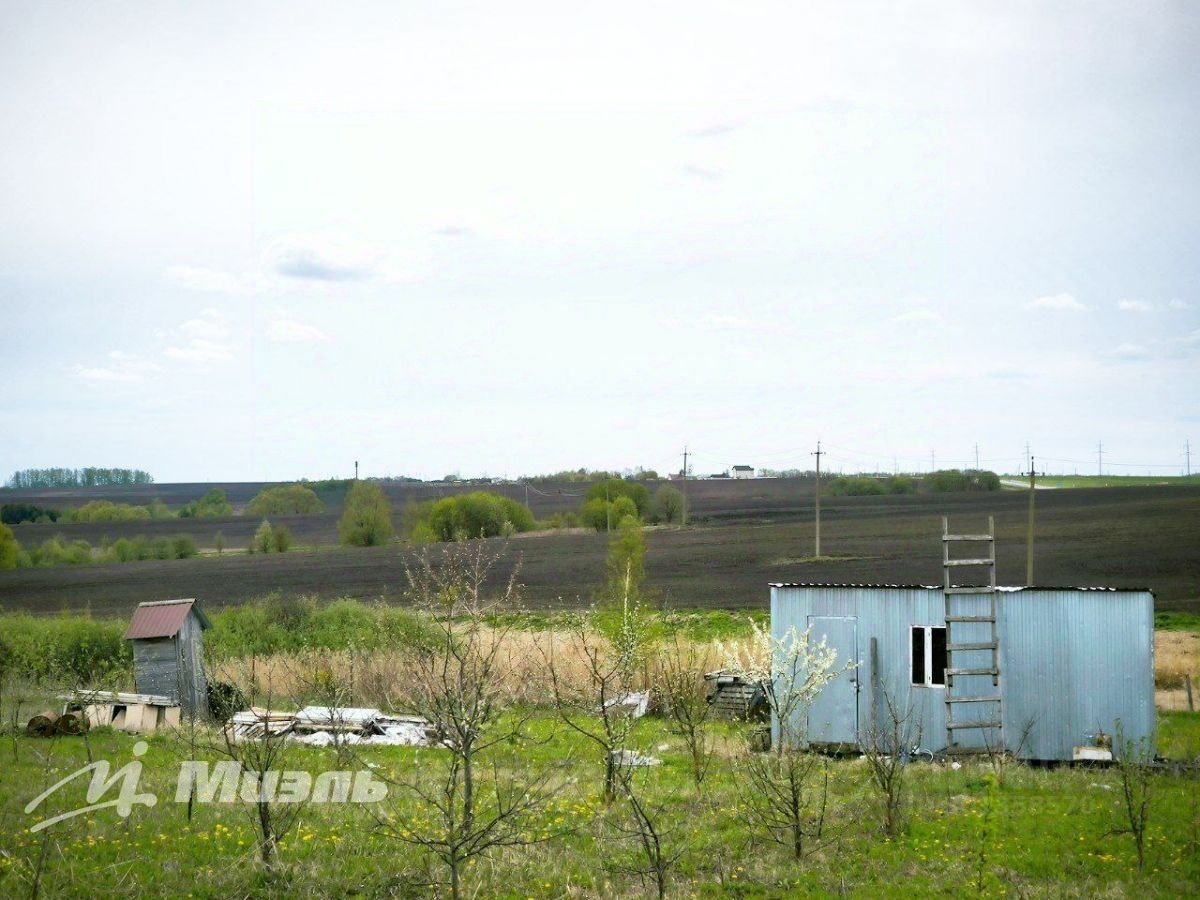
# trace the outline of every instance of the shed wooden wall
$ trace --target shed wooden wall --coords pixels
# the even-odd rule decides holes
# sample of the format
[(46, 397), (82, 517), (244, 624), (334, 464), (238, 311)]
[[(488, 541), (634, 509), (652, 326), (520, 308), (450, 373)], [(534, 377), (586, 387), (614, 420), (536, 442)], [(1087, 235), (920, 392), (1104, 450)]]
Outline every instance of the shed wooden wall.
[(203, 666), (202, 627), (194, 612), (190, 611), (175, 638), (140, 639), (132, 641), (135, 666), (135, 685), (138, 693), (168, 696), (181, 705), (186, 713), (207, 716), (207, 684)]

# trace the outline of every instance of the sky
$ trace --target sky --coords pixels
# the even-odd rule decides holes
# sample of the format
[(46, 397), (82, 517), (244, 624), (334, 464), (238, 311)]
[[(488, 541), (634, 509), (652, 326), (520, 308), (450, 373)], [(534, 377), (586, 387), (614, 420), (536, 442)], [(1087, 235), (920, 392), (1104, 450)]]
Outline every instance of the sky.
[(916, 470), (972, 463), (1015, 472), (1029, 443), (1041, 469), (1094, 473), (1101, 442), (1105, 472), (1176, 474), (1190, 439), (1200, 469), (1200, 14), (1196, 3), (534, 3), (0, 2), (0, 475), (35, 466), (124, 466), (148, 469), (158, 481), (274, 480), (351, 474), (357, 459), (364, 475), (515, 475), (579, 467), (678, 469), (687, 444), (698, 474), (737, 465), (808, 468), (818, 439), (831, 469)]

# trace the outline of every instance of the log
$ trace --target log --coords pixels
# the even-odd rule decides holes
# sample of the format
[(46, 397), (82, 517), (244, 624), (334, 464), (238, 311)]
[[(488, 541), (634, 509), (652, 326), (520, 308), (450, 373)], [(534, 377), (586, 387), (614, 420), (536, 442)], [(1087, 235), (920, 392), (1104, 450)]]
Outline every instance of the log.
[(56, 730), (59, 714), (51, 710), (46, 710), (32, 717), (27, 724), (27, 733), (32, 736), (45, 737), (53, 735)]

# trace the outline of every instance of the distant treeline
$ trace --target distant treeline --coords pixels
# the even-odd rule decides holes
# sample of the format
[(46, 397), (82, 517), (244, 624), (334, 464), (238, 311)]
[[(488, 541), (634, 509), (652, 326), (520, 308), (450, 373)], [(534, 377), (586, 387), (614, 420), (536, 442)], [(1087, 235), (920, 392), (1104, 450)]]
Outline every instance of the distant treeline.
[(565, 470), (552, 473), (522, 476), (517, 479), (518, 483), (527, 483), (532, 484), (562, 482), (595, 482), (613, 479), (622, 479), (639, 481), (660, 480), (661, 476), (656, 470), (639, 467), (621, 472), (615, 471), (591, 470), (582, 467), (575, 470)]
[(851, 496), (915, 493), (919, 488), (934, 493), (986, 491), (1000, 490), (1000, 478), (993, 472), (982, 470), (962, 470), (952, 469), (933, 472), (920, 478), (904, 475), (900, 476), (872, 475), (838, 476), (829, 485), (829, 494)]
[(137, 469), (84, 467), (78, 469), (66, 468), (27, 469), (14, 472), (5, 486), (19, 489), (150, 484), (154, 482), (153, 477), (147, 472)]

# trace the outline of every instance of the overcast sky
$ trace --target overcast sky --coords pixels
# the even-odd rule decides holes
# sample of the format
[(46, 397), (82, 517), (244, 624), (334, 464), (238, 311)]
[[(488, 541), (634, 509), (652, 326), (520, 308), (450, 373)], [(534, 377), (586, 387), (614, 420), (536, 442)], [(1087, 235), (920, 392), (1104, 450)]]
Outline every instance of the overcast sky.
[(805, 468), (820, 437), (835, 468), (924, 468), (968, 462), (977, 441), (986, 466), (1016, 469), (1027, 440), (1049, 469), (1095, 471), (1098, 441), (1116, 471), (1178, 472), (1189, 436), (1200, 468), (1200, 6), (1194, 3), (521, 3), (2, 2), (0, 20), (0, 477), (29, 466), (134, 465), (165, 481), (282, 479), (350, 473), (356, 458), (365, 474), (515, 474), (581, 466), (677, 468), (686, 441), (701, 473), (735, 464)]

